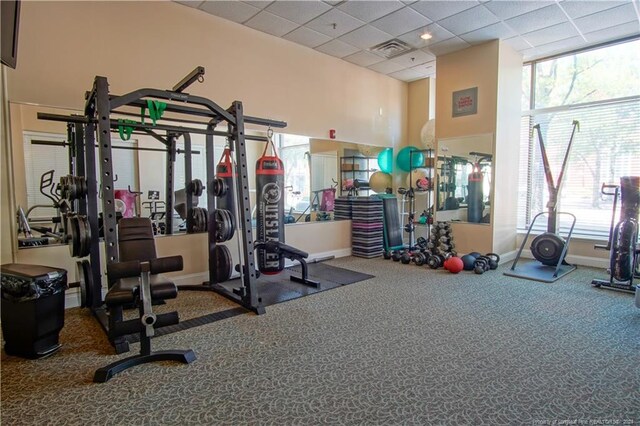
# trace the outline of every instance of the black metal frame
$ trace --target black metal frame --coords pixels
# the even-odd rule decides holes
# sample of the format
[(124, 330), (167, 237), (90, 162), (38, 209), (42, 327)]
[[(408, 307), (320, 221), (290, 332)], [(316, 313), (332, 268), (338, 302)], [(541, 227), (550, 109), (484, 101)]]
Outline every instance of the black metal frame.
[[(107, 77), (96, 76), (92, 90), (86, 94), (84, 116), (59, 116), (39, 113), (38, 118), (59, 121), (65, 121), (82, 133), (83, 138), (74, 137), (75, 151), (74, 161), (75, 171), (84, 168), (88, 192), (87, 198), (80, 201), (79, 209), (86, 209), (91, 231), (90, 259), (94, 286), (91, 299), (86, 303), (109, 336), (109, 323), (122, 318), (122, 309), (107, 312), (102, 295), (102, 270), (99, 243), (98, 202), (102, 203), (105, 251), (107, 264), (119, 261), (113, 178), (111, 132), (119, 123), (110, 117), (114, 114), (119, 114), (118, 108), (144, 106), (147, 98), (164, 100), (167, 104), (165, 111), (190, 116), (207, 117), (206, 129), (191, 127), (126, 123), (132, 127), (163, 142), (167, 147), (167, 180), (166, 185), (167, 201), (166, 210), (167, 232), (171, 233), (173, 204), (173, 168), (176, 152), (175, 146), (177, 137), (182, 134), (188, 140), (190, 133), (206, 134), (207, 178), (207, 187), (214, 177), (215, 169), (213, 154), (213, 135), (226, 136), (231, 143), (231, 150), (235, 153), (237, 180), (235, 187), (238, 210), (237, 232), (242, 242), (243, 251), (240, 270), (249, 271), (242, 274), (242, 286), (233, 293), (216, 284), (206, 286), (258, 314), (266, 312), (257, 291), (254, 252), (254, 243), (251, 224), (251, 212), (245, 139), (266, 140), (261, 137), (246, 137), (244, 123), (280, 128), (286, 127), (286, 122), (244, 115), (242, 102), (236, 101), (226, 110), (207, 98), (174, 91), (144, 88), (119, 96), (110, 94)], [(118, 354), (129, 350), (125, 339), (109, 337)], [(213, 129), (221, 122), (227, 122), (228, 132), (218, 132)], [(211, 196), (208, 203), (210, 213), (215, 207), (215, 197)], [(167, 130), (166, 140), (157, 134), (155, 130)], [(189, 76), (175, 86), (182, 91)], [(186, 147), (185, 157), (190, 164), (190, 147)], [(96, 141), (100, 168), (96, 171)], [(215, 277), (215, 271), (210, 271), (210, 278)], [(215, 247), (215, 241), (211, 242), (210, 249)], [(78, 149), (82, 144), (84, 149)]]

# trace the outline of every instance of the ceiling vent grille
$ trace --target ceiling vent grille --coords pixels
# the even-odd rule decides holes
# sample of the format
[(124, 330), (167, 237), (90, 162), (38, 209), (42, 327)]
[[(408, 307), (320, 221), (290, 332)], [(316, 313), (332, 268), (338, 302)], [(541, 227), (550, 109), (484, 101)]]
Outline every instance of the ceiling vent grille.
[(413, 50), (413, 48), (404, 42), (398, 39), (393, 39), (372, 47), (368, 50), (389, 59), (396, 57)]

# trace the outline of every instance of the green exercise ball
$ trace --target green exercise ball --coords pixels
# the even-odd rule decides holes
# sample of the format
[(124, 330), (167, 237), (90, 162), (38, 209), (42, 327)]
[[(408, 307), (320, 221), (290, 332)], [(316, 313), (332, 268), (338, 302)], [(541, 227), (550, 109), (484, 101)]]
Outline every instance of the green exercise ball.
[(379, 193), (385, 193), (387, 188), (392, 188), (392, 177), (390, 174), (383, 172), (376, 172), (371, 175), (369, 182), (369, 186), (374, 192)]
[[(413, 146), (407, 146), (399, 151), (396, 161), (399, 168), (405, 172), (409, 172), (411, 168), (416, 168), (422, 166), (424, 160), (424, 156), (420, 149)], [(410, 155), (411, 151), (418, 151)]]
[(388, 174), (393, 172), (393, 148), (387, 148), (383, 150), (378, 154), (378, 165), (381, 171)]

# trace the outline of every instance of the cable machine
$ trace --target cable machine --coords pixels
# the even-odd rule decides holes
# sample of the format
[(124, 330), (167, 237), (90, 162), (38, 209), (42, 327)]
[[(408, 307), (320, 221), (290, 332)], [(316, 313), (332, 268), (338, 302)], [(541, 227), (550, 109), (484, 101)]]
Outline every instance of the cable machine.
[[(214, 135), (228, 138), (230, 149), (235, 156), (235, 190), (238, 235), (242, 242), (241, 262), (246, 266), (240, 267), (241, 285), (232, 295), (225, 289), (212, 285), (214, 290), (257, 313), (264, 312), (257, 290), (248, 177), (245, 141), (249, 139), (262, 140), (266, 138), (245, 135), (245, 123), (276, 128), (287, 127), (285, 122), (244, 115), (242, 103), (236, 100), (225, 110), (209, 99), (182, 92), (192, 83), (203, 79), (204, 67), (197, 67), (170, 90), (142, 88), (121, 96), (110, 94), (107, 77), (96, 76), (91, 91), (86, 92), (84, 114), (67, 116), (39, 113), (39, 119), (67, 122), (74, 141), (71, 160), (76, 177), (70, 191), (77, 202), (77, 211), (71, 233), (77, 235), (71, 237), (72, 256), (90, 258), (78, 263), (81, 292), (81, 305), (90, 308), (108, 336), (110, 322), (122, 319), (122, 312), (107, 312), (102, 293), (102, 268), (100, 257), (98, 207), (101, 202), (106, 266), (119, 261), (111, 136), (114, 131), (122, 132), (124, 127), (128, 133), (150, 136), (166, 146), (166, 231), (170, 234), (173, 228), (173, 171), (177, 151), (176, 142), (179, 137), (185, 137), (185, 164), (187, 171), (187, 201), (195, 188), (190, 184), (191, 134), (204, 134), (206, 139), (207, 187), (209, 191), (215, 189)], [(166, 120), (203, 125), (207, 128), (166, 124), (138, 122), (114, 118), (113, 116), (133, 116), (128, 108), (145, 108), (150, 100), (162, 102), (164, 111), (173, 115)], [(216, 222), (209, 220), (209, 263), (210, 283), (219, 283), (224, 277), (218, 277)], [(128, 351), (128, 342), (122, 337), (114, 339), (109, 338), (119, 354)], [(215, 197), (208, 196), (209, 218), (215, 217)], [(227, 131), (214, 130), (221, 123), (227, 123)], [(96, 169), (96, 156), (100, 166)]]

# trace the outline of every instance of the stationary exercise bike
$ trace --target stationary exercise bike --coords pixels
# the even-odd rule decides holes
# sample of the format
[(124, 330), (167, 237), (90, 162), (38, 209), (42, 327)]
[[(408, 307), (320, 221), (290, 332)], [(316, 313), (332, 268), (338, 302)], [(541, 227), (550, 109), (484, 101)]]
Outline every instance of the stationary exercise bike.
[[(610, 250), (610, 259), (609, 280), (594, 279), (591, 284), (595, 287), (599, 287), (631, 293), (639, 293), (638, 285), (634, 283), (634, 278), (640, 278), (640, 246), (638, 242), (639, 228), (638, 220), (640, 207), (640, 176), (625, 176), (620, 178), (620, 185), (610, 185), (602, 184), (601, 194), (614, 196), (611, 224), (607, 245), (595, 245), (595, 249), (603, 249)], [(620, 221), (614, 226), (617, 202), (619, 195), (621, 200)], [(640, 308), (640, 296), (637, 296), (637, 304)], [(613, 192), (606, 192), (606, 189), (613, 189)]]
[[(557, 206), (562, 183), (572, 144), (576, 130), (579, 130), (579, 122), (575, 119), (572, 123), (572, 131), (558, 178), (555, 184), (551, 171), (539, 123), (533, 126), (537, 132), (549, 195), (549, 200), (547, 204), (547, 212), (538, 213), (532, 221), (511, 268), (504, 275), (544, 282), (553, 282), (576, 269), (575, 265), (568, 264), (565, 260), (576, 219), (572, 213), (558, 211)], [(534, 237), (530, 247), (531, 253), (537, 262), (529, 262), (516, 269), (523, 250), (538, 218), (547, 214), (547, 232)], [(569, 216), (572, 220), (566, 239), (558, 233), (558, 219), (560, 215)]]

